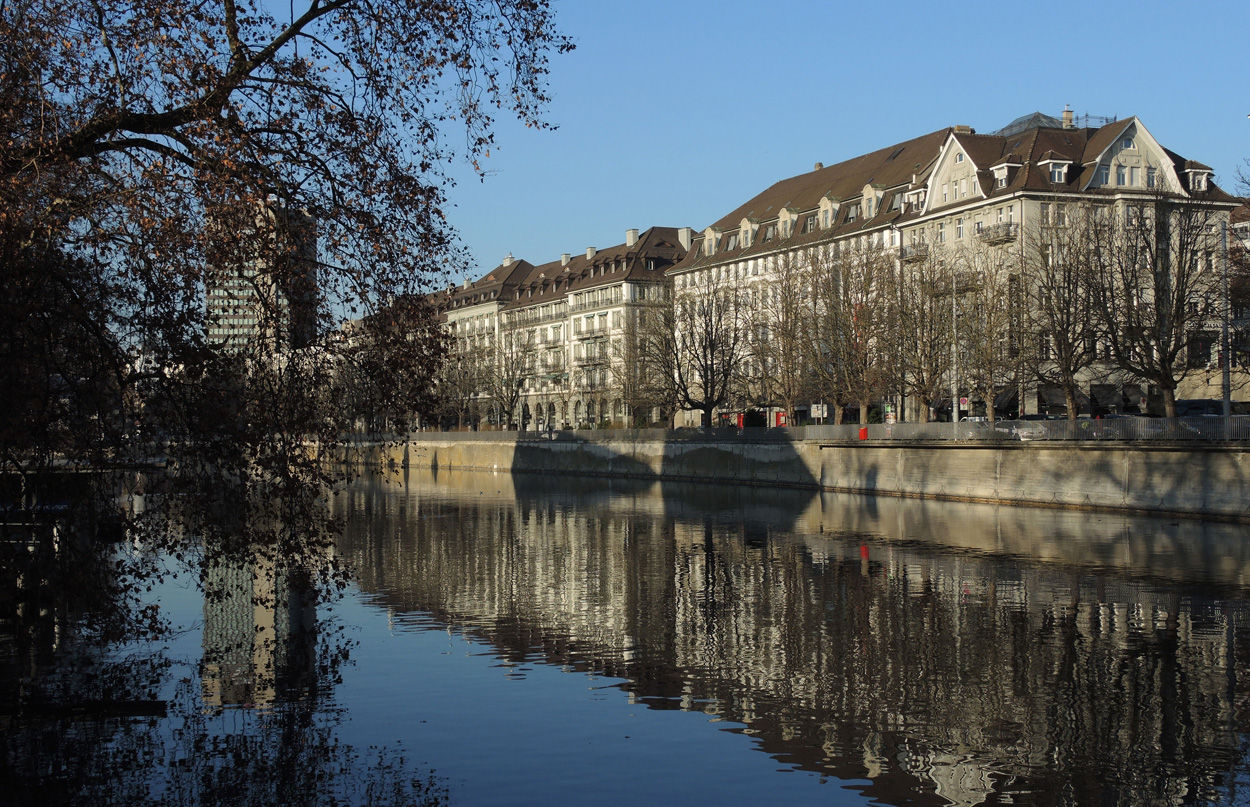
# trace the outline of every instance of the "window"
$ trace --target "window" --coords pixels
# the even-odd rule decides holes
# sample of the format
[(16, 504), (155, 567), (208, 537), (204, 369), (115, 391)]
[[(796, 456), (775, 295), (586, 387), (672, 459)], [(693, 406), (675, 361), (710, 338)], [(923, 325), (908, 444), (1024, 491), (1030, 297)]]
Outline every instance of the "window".
[(1050, 203), (1041, 203), (1040, 208), (1040, 220), (1042, 225), (1049, 225), (1051, 217), (1050, 214)]
[(1054, 210), (1054, 224), (1057, 226), (1062, 226), (1066, 223), (1065, 210), (1063, 204), (1056, 204)]
[(1108, 185), (1110, 182), (1110, 171), (1109, 166), (1103, 165), (1098, 167), (1097, 172), (1097, 185)]
[(1053, 183), (1064, 183), (1066, 176), (1066, 166), (1052, 163), (1050, 171), (1050, 181)]
[(1010, 223), (1014, 220), (1014, 206), (1008, 206), (1006, 210), (1007, 214), (1007, 222)]
[(937, 240), (938, 243), (945, 243), (945, 222), (938, 223)]
[(1152, 168), (1147, 168), (1146, 173), (1146, 187), (1152, 189), (1156, 187), (1156, 169)]
[(1007, 177), (1006, 172), (998, 176), (997, 183), (997, 187), (1002, 188), (1007, 187)]
[(962, 239), (964, 234), (964, 219), (961, 217), (956, 219), (956, 239)]
[(956, 156), (955, 161), (957, 163), (962, 163), (964, 160), (964, 154), (959, 152)]
[(1131, 138), (1126, 138), (1122, 141), (1121, 148), (1125, 150), (1130, 150), (1135, 149), (1135, 141)]
[(997, 217), (997, 223), (1002, 223), (1004, 220), (1004, 209), (1000, 206), (997, 210), (996, 219)]
[(1116, 165), (1116, 183), (1118, 186), (1122, 186), (1126, 185), (1126, 167), (1123, 165)]
[(846, 219), (847, 223), (855, 221), (859, 218), (860, 208), (860, 204), (853, 204), (848, 207), (847, 217)]
[(947, 183), (943, 183), (942, 188), (942, 201), (945, 202), (949, 201), (949, 188)]
[(1193, 173), (1191, 183), (1193, 191), (1205, 191), (1207, 187), (1207, 175), (1204, 173)]
[(822, 211), (822, 228), (829, 228), (829, 209), (827, 208)]

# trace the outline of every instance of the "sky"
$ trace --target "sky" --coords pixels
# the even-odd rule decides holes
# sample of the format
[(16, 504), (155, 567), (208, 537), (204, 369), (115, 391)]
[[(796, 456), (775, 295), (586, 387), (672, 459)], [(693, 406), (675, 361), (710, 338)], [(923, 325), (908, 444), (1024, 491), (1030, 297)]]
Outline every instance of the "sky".
[(1183, 156), (1212, 166), (1223, 189), (1242, 194), (1235, 177), (1250, 157), (1250, 81), (1241, 73), (1250, 42), (1250, 0), (1118, 2), (1052, 0), (1044, 4), (814, 1), (769, 4), (731, 0), (552, 0), (560, 31), (576, 42), (576, 51), (552, 59), (546, 117), (556, 130), (535, 130), (501, 119), (482, 180), (465, 165), (457, 169), (449, 218), (473, 260), (472, 280), (492, 270), (508, 254), (535, 264), (624, 242), (626, 229), (659, 226), (704, 228), (777, 181), (952, 125), (964, 124), (986, 134), (1036, 110), (1059, 118), (1066, 104), (1077, 114), (1138, 118), (1160, 143)]

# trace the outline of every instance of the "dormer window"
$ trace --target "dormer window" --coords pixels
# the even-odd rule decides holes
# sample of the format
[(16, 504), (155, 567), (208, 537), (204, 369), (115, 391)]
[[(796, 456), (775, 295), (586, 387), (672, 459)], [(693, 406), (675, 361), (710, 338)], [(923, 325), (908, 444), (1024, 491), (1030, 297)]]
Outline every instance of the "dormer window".
[(846, 220), (848, 223), (856, 221), (859, 217), (860, 211), (861, 209), (860, 204), (856, 203), (849, 206), (848, 207)]
[(1207, 191), (1207, 186), (1208, 174), (1199, 172), (1196, 172), (1191, 175), (1191, 190), (1196, 191)]
[(1052, 183), (1059, 184), (1066, 182), (1066, 176), (1067, 166), (1062, 164), (1052, 163), (1050, 167), (1050, 180)]

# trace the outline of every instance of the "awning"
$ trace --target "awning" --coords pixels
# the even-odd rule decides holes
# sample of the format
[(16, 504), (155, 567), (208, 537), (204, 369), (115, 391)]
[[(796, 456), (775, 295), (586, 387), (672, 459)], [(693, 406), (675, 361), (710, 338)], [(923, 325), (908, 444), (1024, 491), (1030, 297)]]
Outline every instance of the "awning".
[(1124, 397), (1119, 389), (1113, 385), (1105, 384), (1093, 384), (1090, 389), (1091, 400), (1098, 408), (1110, 410), (1118, 410), (1124, 407)]

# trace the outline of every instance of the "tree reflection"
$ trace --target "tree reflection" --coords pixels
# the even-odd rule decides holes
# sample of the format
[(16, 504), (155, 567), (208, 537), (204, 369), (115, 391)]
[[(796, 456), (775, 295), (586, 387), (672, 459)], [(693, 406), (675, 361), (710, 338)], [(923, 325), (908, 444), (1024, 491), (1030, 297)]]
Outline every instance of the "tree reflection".
[(0, 780), (11, 803), (122, 805), (435, 805), (447, 803), (447, 787), (432, 774), (415, 771), (398, 748), (359, 749), (339, 740), (339, 718), (330, 696), (350, 658), (351, 642), (327, 620), (318, 618), (307, 574), (279, 572), (268, 558), (210, 564), (205, 580), (203, 659), (192, 669), (172, 663), (159, 647), (130, 645), (130, 652), (111, 652), (73, 632), (51, 655), (20, 657), (13, 642), (5, 646), (5, 697), (0, 725)]

